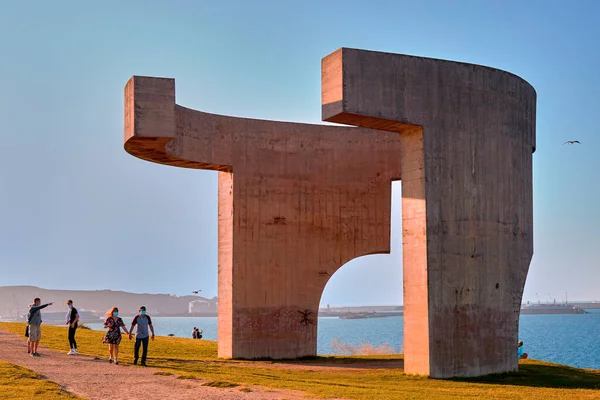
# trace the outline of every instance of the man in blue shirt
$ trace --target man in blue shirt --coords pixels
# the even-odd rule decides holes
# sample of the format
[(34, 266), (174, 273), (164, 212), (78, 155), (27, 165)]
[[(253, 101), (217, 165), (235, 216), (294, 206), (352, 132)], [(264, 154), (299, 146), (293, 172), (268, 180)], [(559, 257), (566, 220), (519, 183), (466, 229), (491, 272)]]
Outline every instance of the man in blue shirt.
[(130, 331), (129, 332), (129, 338), (131, 341), (134, 326), (137, 326), (136, 339), (134, 347), (134, 365), (137, 365), (139, 353), (140, 344), (143, 345), (143, 349), (141, 362), (140, 366), (146, 366), (146, 360), (148, 348), (149, 330), (152, 332), (151, 339), (154, 340), (154, 330), (150, 316), (146, 314), (146, 306), (141, 306), (139, 310), (139, 314), (135, 316), (132, 322)]

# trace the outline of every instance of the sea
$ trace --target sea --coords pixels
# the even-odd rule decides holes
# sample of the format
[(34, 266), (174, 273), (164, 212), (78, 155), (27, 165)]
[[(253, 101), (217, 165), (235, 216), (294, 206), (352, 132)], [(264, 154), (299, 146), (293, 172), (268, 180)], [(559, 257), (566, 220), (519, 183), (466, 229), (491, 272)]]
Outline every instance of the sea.
[[(583, 368), (600, 369), (600, 309), (595, 309), (586, 314), (521, 315), (519, 340), (524, 341), (525, 350), (531, 358)], [(318, 323), (318, 355), (336, 354), (339, 349), (336, 343), (342, 343), (357, 347), (367, 343), (376, 346), (391, 346), (395, 352), (403, 353), (403, 317), (392, 317), (368, 319), (341, 319), (334, 317), (320, 317)], [(203, 339), (217, 341), (217, 317), (152, 317), (156, 335), (165, 336), (171, 334), (177, 337), (191, 337), (193, 327), (203, 330)], [(102, 323), (85, 324), (93, 329), (102, 330)], [(132, 318), (123, 318), (128, 327)]]

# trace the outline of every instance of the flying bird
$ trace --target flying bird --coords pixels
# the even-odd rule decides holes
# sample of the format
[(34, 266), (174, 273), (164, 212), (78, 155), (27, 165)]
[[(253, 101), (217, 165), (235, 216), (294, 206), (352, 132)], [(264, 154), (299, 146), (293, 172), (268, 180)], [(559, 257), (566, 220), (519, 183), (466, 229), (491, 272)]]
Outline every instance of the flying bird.
[(201, 290), (197, 290), (195, 291), (191, 292), (194, 294), (198, 294)]
[(573, 140), (575, 141), (568, 141), (564, 143), (563, 144), (563, 145), (567, 144), (571, 145), (576, 143), (578, 144), (582, 144), (577, 140)]

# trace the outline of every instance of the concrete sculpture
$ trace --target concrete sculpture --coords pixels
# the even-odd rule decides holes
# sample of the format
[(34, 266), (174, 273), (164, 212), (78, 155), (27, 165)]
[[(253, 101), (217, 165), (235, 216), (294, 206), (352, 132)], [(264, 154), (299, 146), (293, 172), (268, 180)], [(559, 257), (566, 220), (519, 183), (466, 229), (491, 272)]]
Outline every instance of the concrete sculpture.
[(318, 306), (323, 289), (333, 273), (353, 257), (390, 252), (391, 181), (402, 179), (402, 190), (405, 329), (404, 333), (405, 371), (437, 377), (474, 376), (517, 369), (516, 347), (521, 296), (533, 250), (532, 194), (532, 154), (535, 149), (535, 90), (520, 77), (491, 68), (448, 61), (343, 48), (322, 59), (322, 119), (357, 127), (326, 126), (247, 119), (203, 113), (176, 105), (174, 79), (134, 77), (125, 86), (125, 150), (136, 157), (161, 164), (219, 171), (218, 221), (219, 239), (219, 316), (218, 349), (220, 357), (247, 358), (291, 358), (316, 354)]

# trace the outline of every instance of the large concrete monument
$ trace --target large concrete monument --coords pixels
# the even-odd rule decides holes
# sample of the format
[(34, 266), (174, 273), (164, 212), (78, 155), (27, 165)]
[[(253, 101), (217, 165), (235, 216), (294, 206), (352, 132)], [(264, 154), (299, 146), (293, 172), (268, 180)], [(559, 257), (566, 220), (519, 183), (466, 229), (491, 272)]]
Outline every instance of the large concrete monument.
[(342, 127), (268, 121), (213, 115), (177, 106), (173, 79), (134, 76), (125, 87), (125, 149), (135, 157), (178, 167), (219, 170), (219, 321), (218, 344), (220, 357), (249, 358), (291, 358), (316, 354), (318, 307), (323, 289), (334, 272), (354, 257), (390, 252), (391, 181), (402, 180), (405, 372), (439, 377), (470, 376), (517, 370), (518, 320), (523, 289), (533, 251), (532, 154), (535, 149), (535, 91), (527, 82), (512, 74), (487, 67), (440, 60), (343, 48), (322, 60), (322, 119), (357, 127)]

